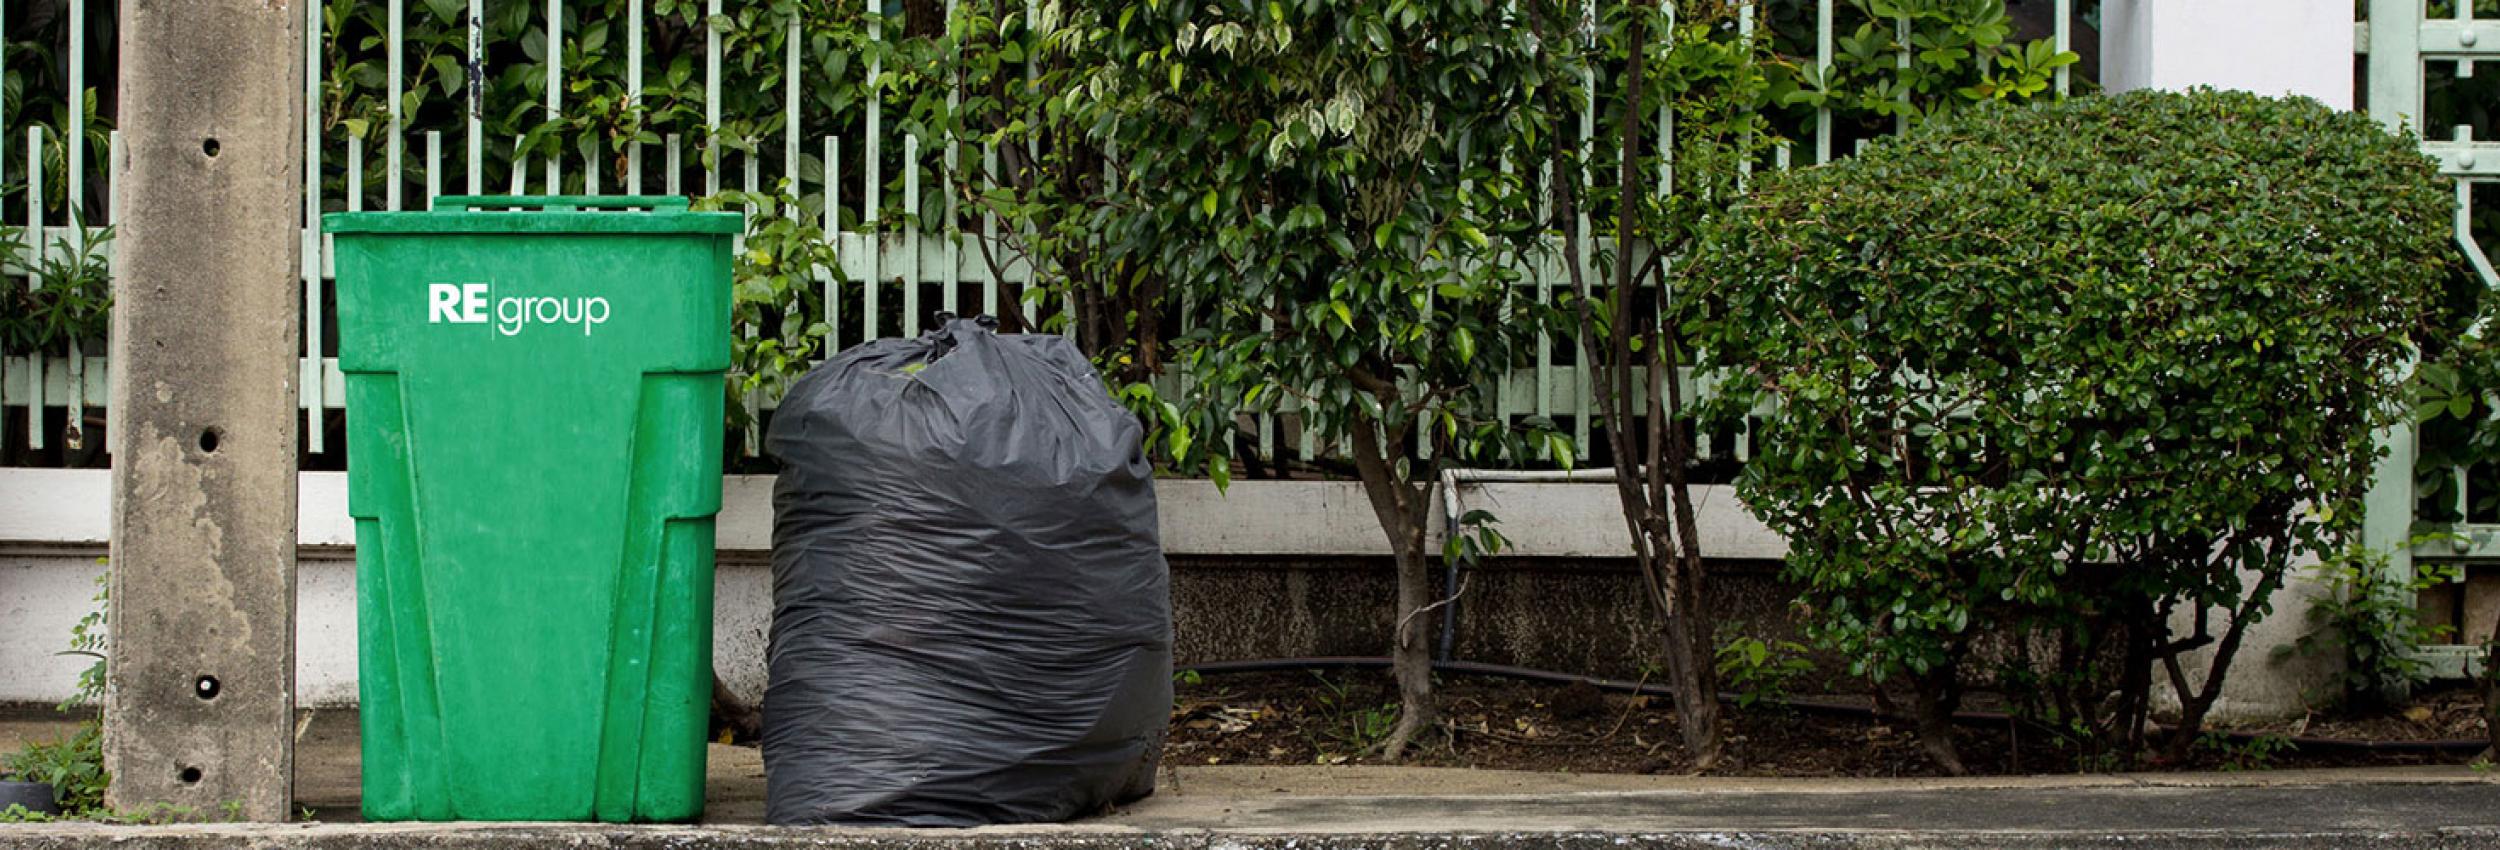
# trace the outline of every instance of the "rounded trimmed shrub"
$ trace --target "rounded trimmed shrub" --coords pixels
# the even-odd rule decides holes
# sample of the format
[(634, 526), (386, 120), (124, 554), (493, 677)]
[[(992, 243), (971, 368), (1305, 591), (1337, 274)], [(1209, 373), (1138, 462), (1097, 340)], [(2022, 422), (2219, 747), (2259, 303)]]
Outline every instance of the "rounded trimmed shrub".
[(1957, 769), (1944, 721), (1971, 682), (2001, 682), (2016, 705), (2118, 765), (2140, 753), (2155, 682), (2175, 686), (2181, 718), (2168, 747), (2183, 752), (2214, 700), (2245, 628), (2262, 616), (2296, 558), (2327, 555), (2354, 534), (2376, 453), (2372, 432), (2400, 416), (2396, 377), (2423, 337), (2453, 259), (2453, 196), (2412, 140), (2312, 101), (2201, 91), (2132, 93), (2038, 106), (1977, 108), (1835, 163), (1772, 177), (1709, 226), (1693, 256), (1692, 278), (1706, 282), (1689, 321), (1722, 383), (1721, 413), (1762, 409), (1759, 447), (1740, 483), (1748, 507), (1792, 542), (1787, 572), (1800, 583), (1818, 636), (1876, 682), (1910, 682), (1932, 754)]

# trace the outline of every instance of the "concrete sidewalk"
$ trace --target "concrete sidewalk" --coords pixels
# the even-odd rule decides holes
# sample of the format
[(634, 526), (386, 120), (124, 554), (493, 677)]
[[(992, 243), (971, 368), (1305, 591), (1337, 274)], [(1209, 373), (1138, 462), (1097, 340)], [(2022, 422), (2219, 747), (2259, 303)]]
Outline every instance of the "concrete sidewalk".
[[(2310, 847), (2500, 848), (2500, 775), (2444, 768), (1902, 780), (1822, 780), (1586, 775), (1385, 767), (1185, 767), (1166, 772), (1158, 795), (1125, 809), (1064, 826), (915, 831), (760, 827), (763, 797), (761, 761), (753, 748), (712, 748), (709, 822), (700, 826), (385, 824), (200, 825), (192, 826), (0, 825), (0, 846), (36, 850), (92, 846), (188, 848), (555, 848), (596, 847), (746, 850), (788, 847), (919, 848), (923, 847), (1078, 848), (1143, 846), (1176, 848), (1703, 847), (1823, 848)], [(325, 822), (355, 817), (354, 716), (316, 715), (299, 749), (298, 796)], [(65, 723), (0, 723), (0, 749), (15, 747), (13, 739), (67, 729)]]

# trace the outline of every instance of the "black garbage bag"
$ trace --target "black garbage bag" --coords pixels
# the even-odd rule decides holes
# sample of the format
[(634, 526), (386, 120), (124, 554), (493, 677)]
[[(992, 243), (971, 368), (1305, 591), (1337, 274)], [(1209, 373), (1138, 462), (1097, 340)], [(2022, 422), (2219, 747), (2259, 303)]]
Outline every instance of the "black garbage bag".
[(773, 418), (767, 445), (782, 467), (775, 489), (774, 595), (762, 737), (770, 823), (952, 826), (1065, 820), (1150, 794), (1172, 703), (1169, 575), (1158, 539), (1156, 502), (1139, 423), (1111, 399), (1086, 359), (1062, 336), (995, 334), (985, 321), (953, 320), (917, 339), (880, 340), (852, 349), (797, 380)]

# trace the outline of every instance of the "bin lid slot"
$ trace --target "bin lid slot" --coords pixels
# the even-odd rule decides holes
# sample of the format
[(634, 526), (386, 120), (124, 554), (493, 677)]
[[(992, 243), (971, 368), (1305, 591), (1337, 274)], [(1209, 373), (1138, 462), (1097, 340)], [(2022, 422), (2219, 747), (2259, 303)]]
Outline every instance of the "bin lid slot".
[(449, 208), (476, 210), (483, 208), (526, 209), (561, 211), (581, 209), (646, 209), (657, 212), (687, 211), (691, 203), (686, 196), (629, 195), (584, 196), (570, 195), (513, 196), (509, 195), (446, 195), (435, 198), (434, 208), (438, 210)]

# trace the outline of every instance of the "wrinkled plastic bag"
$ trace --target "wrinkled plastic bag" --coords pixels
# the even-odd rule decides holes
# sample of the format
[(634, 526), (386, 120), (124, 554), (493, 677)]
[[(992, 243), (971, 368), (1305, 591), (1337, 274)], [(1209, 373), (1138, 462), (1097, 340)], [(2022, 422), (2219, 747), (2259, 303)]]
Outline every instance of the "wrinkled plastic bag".
[(1150, 794), (1172, 703), (1169, 580), (1140, 423), (1110, 398), (1087, 360), (1063, 336), (995, 334), (985, 320), (951, 320), (921, 338), (868, 342), (814, 369), (794, 384), (771, 423), (767, 447), (782, 465), (775, 489), (774, 595), (762, 737), (770, 823), (952, 826), (1065, 820)]

